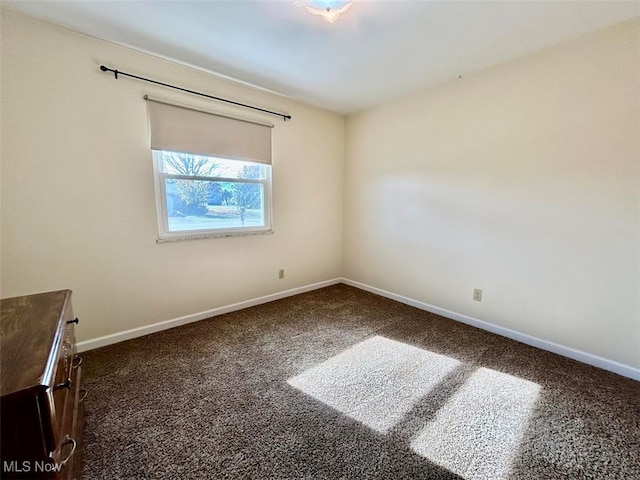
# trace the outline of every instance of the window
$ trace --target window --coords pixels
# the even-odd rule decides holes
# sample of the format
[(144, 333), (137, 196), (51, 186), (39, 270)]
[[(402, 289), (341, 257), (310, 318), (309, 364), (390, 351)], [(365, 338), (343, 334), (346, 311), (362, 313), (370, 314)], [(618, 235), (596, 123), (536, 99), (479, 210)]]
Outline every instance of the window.
[(259, 163), (223, 159), (170, 151), (153, 151), (158, 203), (160, 239), (229, 235), (271, 231), (270, 210), (271, 166)]
[(160, 241), (217, 236), (227, 236), (270, 232), (272, 224), (271, 211), (271, 125), (167, 103), (145, 97), (148, 102), (151, 147), (153, 158)]

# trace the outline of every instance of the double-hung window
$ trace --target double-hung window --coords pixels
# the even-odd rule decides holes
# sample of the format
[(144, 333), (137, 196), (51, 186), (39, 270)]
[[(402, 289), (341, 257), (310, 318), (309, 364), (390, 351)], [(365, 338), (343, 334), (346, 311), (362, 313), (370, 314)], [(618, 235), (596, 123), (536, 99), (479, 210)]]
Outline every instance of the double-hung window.
[(200, 111), (147, 98), (148, 102), (156, 190), (159, 236), (160, 241), (217, 236), (227, 236), (270, 232), (272, 228), (271, 209), (271, 125)]

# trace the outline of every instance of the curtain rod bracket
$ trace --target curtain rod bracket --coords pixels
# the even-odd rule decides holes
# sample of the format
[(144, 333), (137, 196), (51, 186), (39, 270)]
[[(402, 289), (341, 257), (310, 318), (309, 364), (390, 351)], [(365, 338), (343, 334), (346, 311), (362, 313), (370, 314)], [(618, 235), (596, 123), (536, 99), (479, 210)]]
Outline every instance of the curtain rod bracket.
[(99, 69), (103, 72), (114, 72), (114, 77), (117, 81), (119, 74), (125, 76), (151, 83), (166, 87), (218, 101), (258, 111), (277, 116), (282, 117), (285, 122), (292, 119), (291, 115), (265, 109), (215, 96), (210, 95), (165, 83), (143, 77), (109, 68), (103, 65), (100, 65)]

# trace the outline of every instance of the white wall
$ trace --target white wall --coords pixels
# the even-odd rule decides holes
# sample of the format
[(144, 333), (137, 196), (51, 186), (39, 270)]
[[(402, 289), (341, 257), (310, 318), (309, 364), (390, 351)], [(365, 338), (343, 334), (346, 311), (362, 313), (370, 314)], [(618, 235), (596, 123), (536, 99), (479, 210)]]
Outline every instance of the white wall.
[[(2, 11), (1, 35), (2, 75), (1, 199), (2, 203), (1, 271), (1, 297), (65, 288), (74, 289), (74, 307), (81, 320), (77, 334), (81, 341), (341, 276), (341, 266), (344, 121), (342, 117), (128, 49), (84, 36), (7, 11)], [(195, 97), (125, 78), (117, 79), (98, 70), (100, 64), (265, 108), (291, 113), (294, 120), (284, 123), (276, 117), (263, 117), (273, 121), (273, 174), (274, 234), (156, 244), (157, 232), (151, 154), (149, 148), (144, 93), (225, 111), (238, 111)], [(286, 279), (278, 280), (278, 268), (287, 268)], [(256, 116), (242, 109), (243, 116)]]
[[(1, 297), (65, 288), (74, 289), (75, 310), (83, 318), (77, 333), (81, 341), (195, 313), (340, 276), (638, 368), (640, 364), (640, 216), (639, 23), (637, 19), (348, 118), (346, 136), (342, 117), (128, 49), (86, 37), (3, 10), (1, 29)], [(97, 69), (100, 63), (294, 115), (291, 122), (274, 121), (274, 235), (202, 240), (158, 245), (144, 93), (226, 111), (235, 109), (124, 78), (117, 81)], [(482, 304), (470, 300), (473, 287), (485, 290)], [(277, 280), (277, 269), (287, 268), (287, 279)]]
[[(460, 79), (435, 89), (347, 118), (344, 235), (344, 277), (507, 328), (635, 367), (640, 367), (640, 212), (639, 208), (640, 180), (640, 21), (636, 19)], [(484, 291), (482, 303), (471, 301), (473, 287)]]

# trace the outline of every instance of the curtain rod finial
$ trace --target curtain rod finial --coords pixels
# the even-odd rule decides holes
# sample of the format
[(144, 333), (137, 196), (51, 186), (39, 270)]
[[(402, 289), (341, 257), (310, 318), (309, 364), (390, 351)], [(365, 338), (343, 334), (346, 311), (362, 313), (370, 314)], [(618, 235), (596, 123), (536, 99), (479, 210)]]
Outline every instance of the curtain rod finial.
[(119, 73), (117, 69), (111, 69), (103, 65), (101, 65), (100, 68), (101, 71), (106, 72), (110, 71), (114, 73), (115, 80), (116, 79), (118, 79), (118, 73)]

